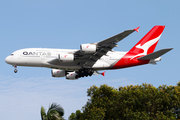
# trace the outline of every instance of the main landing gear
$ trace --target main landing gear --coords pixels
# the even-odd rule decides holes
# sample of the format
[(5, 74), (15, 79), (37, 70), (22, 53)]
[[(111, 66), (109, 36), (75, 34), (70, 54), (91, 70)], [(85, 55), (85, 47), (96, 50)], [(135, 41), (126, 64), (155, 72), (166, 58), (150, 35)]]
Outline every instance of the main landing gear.
[(89, 69), (80, 69), (77, 73), (79, 74), (75, 77), (79, 78), (83, 77), (92, 76), (92, 74), (95, 72), (93, 70)]
[(13, 66), (15, 67), (14, 73), (17, 73), (18, 69), (17, 71), (17, 66)]

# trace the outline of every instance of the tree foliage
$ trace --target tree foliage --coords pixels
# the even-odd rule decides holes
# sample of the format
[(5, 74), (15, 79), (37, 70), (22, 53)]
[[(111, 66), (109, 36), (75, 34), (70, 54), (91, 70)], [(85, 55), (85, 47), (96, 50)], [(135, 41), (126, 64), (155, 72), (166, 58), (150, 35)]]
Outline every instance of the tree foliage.
[(134, 85), (136, 86), (131, 85), (123, 87), (119, 87), (119, 89), (116, 89), (107, 85), (102, 85), (99, 87), (95, 86), (91, 86), (87, 91), (87, 94), (90, 98), (82, 109), (82, 113), (78, 113), (78, 119), (77, 116), (77, 112), (76, 114), (72, 113), (70, 117), (71, 120), (85, 120), (85, 119), (89, 120), (91, 119), (106, 120), (110, 119), (111, 120), (126, 120), (124, 119), (131, 120), (137, 119), (142, 120), (147, 119), (152, 120), (156, 119), (157, 120), (162, 119), (162, 120), (166, 119), (167, 120), (176, 119), (180, 118), (179, 114), (180, 102), (180, 83), (177, 84), (177, 86), (173, 86), (161, 85), (157, 88), (153, 86), (150, 84), (143, 83), (142, 85)]
[(41, 108), (41, 119), (44, 120), (63, 120), (62, 116), (64, 115), (64, 111), (62, 107), (58, 104), (54, 103), (52, 103), (49, 108), (47, 112), (47, 115), (43, 106)]

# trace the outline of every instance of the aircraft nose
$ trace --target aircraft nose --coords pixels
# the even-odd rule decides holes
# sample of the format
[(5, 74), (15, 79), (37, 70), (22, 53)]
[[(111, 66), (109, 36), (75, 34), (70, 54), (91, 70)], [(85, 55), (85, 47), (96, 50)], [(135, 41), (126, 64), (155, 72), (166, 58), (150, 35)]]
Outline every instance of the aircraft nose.
[(9, 64), (13, 63), (12, 62), (12, 58), (9, 56), (8, 55), (5, 59), (5, 62)]

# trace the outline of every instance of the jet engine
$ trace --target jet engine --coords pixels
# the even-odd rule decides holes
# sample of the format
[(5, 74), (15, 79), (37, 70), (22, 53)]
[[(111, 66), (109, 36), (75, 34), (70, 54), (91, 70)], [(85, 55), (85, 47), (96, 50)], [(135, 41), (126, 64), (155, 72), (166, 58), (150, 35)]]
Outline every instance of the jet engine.
[(51, 71), (52, 77), (65, 77), (66, 75), (66, 79), (71, 80), (73, 80), (83, 77), (93, 76), (92, 75), (94, 72), (94, 70), (90, 69), (81, 69), (77, 71), (68, 71), (56, 69), (52, 69)]
[(72, 80), (77, 79), (78, 79), (78, 74), (75, 72), (68, 72), (67, 76), (66, 74), (66, 79)]
[(52, 75), (52, 77), (64, 77), (66, 72), (63, 70), (56, 69), (52, 69), (51, 71)]
[(74, 54), (64, 53), (60, 53), (59, 55), (58, 53), (58, 58), (60, 62), (70, 62), (74, 61)]
[(81, 43), (80, 48), (83, 53), (92, 54), (90, 53), (95, 53), (97, 49), (97, 46), (94, 44), (82, 44)]

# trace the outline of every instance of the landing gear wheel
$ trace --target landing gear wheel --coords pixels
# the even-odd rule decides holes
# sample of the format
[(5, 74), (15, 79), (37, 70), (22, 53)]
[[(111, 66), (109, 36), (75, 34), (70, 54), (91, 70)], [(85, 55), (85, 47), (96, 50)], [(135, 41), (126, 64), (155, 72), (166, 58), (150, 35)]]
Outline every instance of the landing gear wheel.
[(15, 68), (14, 73), (17, 73), (17, 69), (16, 70)]
[(93, 69), (89, 69), (83, 68), (81, 70), (80, 68), (78, 72), (77, 70), (78, 78), (85, 77), (92, 76), (93, 72), (94, 73)]
[(14, 72), (15, 73), (17, 73), (17, 66), (15, 65), (13, 65), (15, 69)]

